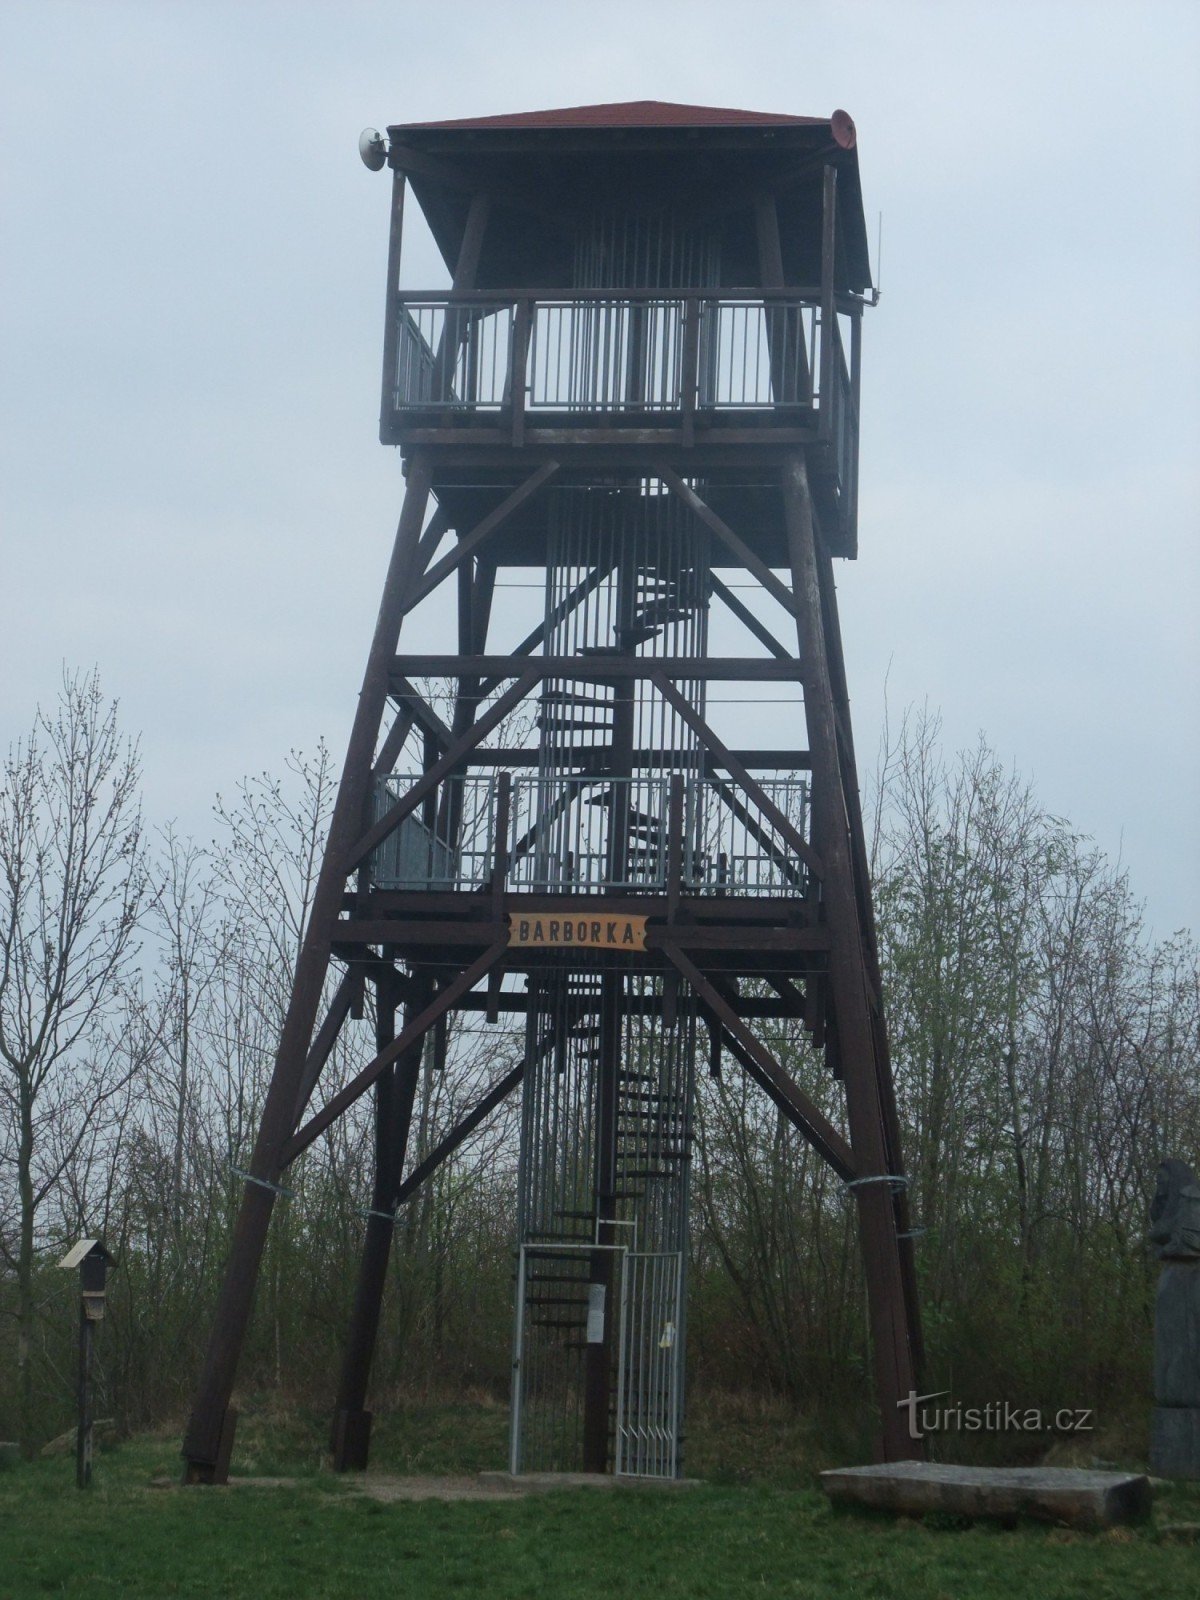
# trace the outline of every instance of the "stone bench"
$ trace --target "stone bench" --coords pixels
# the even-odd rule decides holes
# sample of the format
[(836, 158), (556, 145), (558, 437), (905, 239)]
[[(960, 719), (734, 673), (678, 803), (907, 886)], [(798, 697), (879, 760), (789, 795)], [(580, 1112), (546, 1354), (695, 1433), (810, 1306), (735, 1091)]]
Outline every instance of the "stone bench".
[(1026, 1517), (1092, 1530), (1139, 1518), (1149, 1511), (1152, 1486), (1145, 1475), (1066, 1468), (991, 1468), (915, 1461), (831, 1470), (821, 1473), (821, 1486), (832, 1502), (918, 1517), (933, 1512), (965, 1517), (1010, 1520)]

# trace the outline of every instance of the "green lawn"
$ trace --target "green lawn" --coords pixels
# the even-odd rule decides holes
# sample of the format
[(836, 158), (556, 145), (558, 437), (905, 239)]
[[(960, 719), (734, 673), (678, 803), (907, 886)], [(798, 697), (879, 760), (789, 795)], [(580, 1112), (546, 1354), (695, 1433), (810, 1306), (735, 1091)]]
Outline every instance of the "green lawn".
[[(834, 1514), (813, 1489), (709, 1484), (688, 1491), (574, 1491), (499, 1503), (381, 1503), (354, 1493), (350, 1484), (301, 1461), (305, 1473), (293, 1487), (204, 1489), (150, 1486), (153, 1479), (177, 1475), (175, 1442), (137, 1440), (101, 1454), (90, 1493), (75, 1491), (69, 1457), (0, 1471), (0, 1596), (228, 1596), (255, 1600), (418, 1595), (423, 1600), (455, 1595), (562, 1600), (693, 1597), (790, 1596), (958, 1600), (992, 1597), (1196, 1600), (1200, 1593), (1200, 1548), (1163, 1538), (1154, 1525), (1089, 1537), (1033, 1526), (1009, 1532), (981, 1525), (958, 1529)], [(1155, 1513), (1159, 1520), (1200, 1520), (1200, 1494), (1180, 1492)]]

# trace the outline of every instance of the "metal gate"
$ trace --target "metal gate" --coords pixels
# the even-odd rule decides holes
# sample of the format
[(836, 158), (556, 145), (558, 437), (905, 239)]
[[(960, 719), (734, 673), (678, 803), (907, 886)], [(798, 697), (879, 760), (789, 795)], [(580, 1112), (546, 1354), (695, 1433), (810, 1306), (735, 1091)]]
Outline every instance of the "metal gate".
[(521, 1245), (518, 1260), (509, 1457), (511, 1471), (578, 1471), (582, 1462), (583, 1358), (588, 1344), (604, 1342), (606, 1308), (589, 1281), (589, 1265), (598, 1249), (611, 1252), (616, 1259), (618, 1334), (612, 1470), (621, 1475), (669, 1478), (678, 1475), (682, 1393), (683, 1252), (640, 1252), (624, 1246), (556, 1243)]
[(634, 1476), (672, 1478), (678, 1475), (681, 1408), (681, 1372), (683, 1297), (683, 1252), (642, 1252), (627, 1250), (622, 1254), (620, 1286), (620, 1333), (614, 1451), (614, 1473)]

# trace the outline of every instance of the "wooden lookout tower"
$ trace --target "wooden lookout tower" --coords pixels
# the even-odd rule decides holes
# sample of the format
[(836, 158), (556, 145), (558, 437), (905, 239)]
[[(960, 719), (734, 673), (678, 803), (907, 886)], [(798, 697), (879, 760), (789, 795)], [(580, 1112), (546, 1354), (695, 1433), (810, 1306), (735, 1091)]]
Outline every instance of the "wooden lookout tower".
[[(372, 1089), (377, 1166), (332, 1426), (335, 1464), (365, 1466), (369, 1442), (368, 1380), (397, 1206), (507, 1095), (521, 1095), (513, 1355), (512, 1468), (678, 1475), (692, 1115), (697, 1073), (743, 1070), (835, 1171), (858, 1207), (883, 1458), (916, 1454), (897, 1403), (918, 1387), (921, 1332), (832, 564), (855, 556), (861, 323), (871, 286), (853, 122), (647, 102), (392, 127), (362, 145), (364, 161), (392, 173), (380, 438), (403, 452), (405, 494), (319, 880), (184, 1450), (189, 1482), (222, 1481), (233, 1437), (231, 1396), (272, 1208), (288, 1164)], [(454, 1072), (454, 1013), (524, 1029), (524, 1054), (414, 1171), (405, 1157), (421, 1062)], [(802, 1026), (845, 1092), (842, 1128), (818, 1109), (761, 1034), (779, 1018)], [(400, 287), (402, 221), (410, 190), (445, 261), (450, 287), (410, 293)], [(375, 1034), (350, 1082), (322, 1093), (322, 1068), (371, 987)], [(451, 595), (458, 624), (452, 650), (404, 654), (401, 622)], [(540, 599), (523, 632), (496, 594), (518, 582)], [(453, 709), (439, 715), (421, 681), (450, 683)]]

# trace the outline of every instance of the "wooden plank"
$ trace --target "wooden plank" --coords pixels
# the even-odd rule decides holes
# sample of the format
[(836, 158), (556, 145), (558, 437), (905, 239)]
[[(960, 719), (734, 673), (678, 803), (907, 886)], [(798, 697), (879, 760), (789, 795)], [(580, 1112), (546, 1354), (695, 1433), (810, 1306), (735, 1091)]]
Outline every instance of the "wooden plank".
[[(682, 428), (643, 428), (630, 425), (602, 425), (566, 428), (535, 425), (530, 419), (540, 415), (535, 411), (527, 412), (524, 451), (543, 449), (556, 452), (581, 447), (591, 462), (600, 446), (620, 451), (678, 448), (684, 461), (692, 459), (693, 449), (687, 446)], [(743, 447), (773, 447), (776, 452), (818, 442), (817, 426), (794, 426), (776, 421), (771, 407), (763, 407), (763, 426), (755, 428), (696, 423), (695, 445), (709, 447), (731, 446), (736, 451)], [(499, 417), (495, 423), (448, 429), (429, 426), (429, 412), (419, 424), (408, 422), (409, 413), (397, 412), (396, 441), (408, 448), (420, 446), (450, 446), (457, 452), (468, 446), (503, 446), (511, 462), (511, 441), (508, 428)], [(647, 465), (657, 467), (658, 457)]]
[[(507, 936), (508, 923), (490, 916), (477, 919), (402, 919), (356, 918), (336, 924), (335, 942), (345, 950), (360, 945), (394, 944), (398, 953), (415, 948), (478, 948)], [(646, 927), (645, 950), (661, 949), (671, 940), (687, 948), (772, 953), (824, 952), (829, 949), (829, 935), (824, 927), (808, 927), (696, 924), (678, 922), (674, 927)], [(557, 906), (535, 909), (524, 904), (519, 894), (504, 898), (504, 915), (511, 918), (569, 921), (624, 921), (653, 914), (649, 912), (618, 912), (606, 897), (593, 896), (590, 904), (574, 910)], [(661, 916), (665, 909), (661, 900), (652, 908)]]
[[(730, 896), (681, 894), (681, 909), (691, 921), (716, 925), (750, 923), (771, 926), (822, 926), (813, 915), (812, 901), (800, 896)], [(380, 920), (391, 915), (416, 919), (429, 916), (478, 920), (481, 906), (479, 891), (473, 888), (454, 891), (373, 889), (366, 903), (368, 913)], [(521, 890), (506, 894), (505, 912), (517, 909), (582, 915), (594, 910), (600, 902), (613, 913), (662, 916), (662, 894), (607, 893), (602, 897), (595, 894), (557, 891), (541, 893)], [(344, 897), (342, 911), (358, 915), (358, 902), (353, 894)]]
[[(483, 306), (516, 305), (522, 298), (538, 304), (610, 302), (616, 299), (629, 302), (650, 301), (678, 298), (681, 292), (645, 285), (622, 287), (618, 290), (575, 286), (541, 288), (533, 295), (526, 286), (504, 288), (471, 288), (470, 300)], [(743, 287), (730, 287), (709, 293), (697, 291), (699, 299), (763, 303), (803, 301), (819, 304), (822, 294), (822, 285), (779, 285), (751, 284)], [(406, 305), (439, 305), (446, 302), (447, 290), (423, 290), (405, 289), (400, 297)], [(843, 291), (838, 293), (839, 310), (848, 311), (864, 303), (856, 295)]]
[[(821, 1487), (832, 1501), (910, 1517), (938, 1514), (956, 1517), (999, 1519), (1007, 1524), (1024, 1517), (1094, 1532), (1119, 1523), (1142, 1521), (1148, 1514), (1153, 1500), (1150, 1479), (1140, 1474), (1061, 1467), (995, 1467), (912, 1461), (822, 1471)], [(931, 1396), (927, 1405), (934, 1412), (941, 1397)]]
[[(732, 752), (743, 765), (751, 770), (802, 772), (811, 770), (811, 757), (808, 751), (736, 749)], [(540, 765), (542, 751), (531, 747), (519, 748), (491, 748), (473, 751), (467, 762), (468, 767), (495, 768), (531, 768)], [(694, 751), (663, 749), (659, 750), (637, 749), (632, 754), (632, 770), (676, 769), (683, 767), (694, 758)], [(602, 776), (607, 769), (604, 763), (608, 752), (602, 747), (593, 750), (577, 749), (573, 755), (572, 776)], [(704, 776), (708, 776), (721, 764), (714, 759), (706, 761)]]

